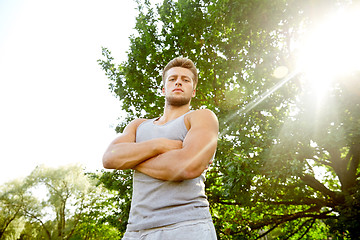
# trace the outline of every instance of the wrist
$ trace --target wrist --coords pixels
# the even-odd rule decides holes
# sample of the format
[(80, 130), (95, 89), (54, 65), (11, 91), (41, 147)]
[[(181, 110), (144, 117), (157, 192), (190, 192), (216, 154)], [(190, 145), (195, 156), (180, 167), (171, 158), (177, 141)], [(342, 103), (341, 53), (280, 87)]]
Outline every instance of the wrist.
[(156, 155), (161, 154), (165, 152), (164, 141), (163, 142), (161, 138), (157, 138), (152, 140), (152, 147), (154, 155)]

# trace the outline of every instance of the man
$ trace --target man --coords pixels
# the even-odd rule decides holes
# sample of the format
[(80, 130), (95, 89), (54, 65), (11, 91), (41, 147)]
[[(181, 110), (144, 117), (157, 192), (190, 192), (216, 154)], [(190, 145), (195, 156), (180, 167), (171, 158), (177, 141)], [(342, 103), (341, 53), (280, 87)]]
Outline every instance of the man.
[(216, 235), (209, 210), (209, 206), (204, 189), (205, 171), (212, 160), (217, 146), (218, 126), (217, 118), (212, 111), (205, 109), (190, 111), (191, 98), (195, 96), (198, 77), (197, 71), (192, 61), (185, 58), (178, 57), (169, 62), (163, 71), (163, 85), (162, 92), (166, 99), (163, 116), (153, 119), (135, 119), (124, 129), (123, 133), (110, 144), (103, 157), (103, 164), (105, 168), (114, 169), (134, 169), (133, 194), (129, 219), (126, 232), (123, 239), (162, 240), (170, 239), (174, 240), (178, 239), (185, 240), (189, 239), (204, 240), (216, 239)]

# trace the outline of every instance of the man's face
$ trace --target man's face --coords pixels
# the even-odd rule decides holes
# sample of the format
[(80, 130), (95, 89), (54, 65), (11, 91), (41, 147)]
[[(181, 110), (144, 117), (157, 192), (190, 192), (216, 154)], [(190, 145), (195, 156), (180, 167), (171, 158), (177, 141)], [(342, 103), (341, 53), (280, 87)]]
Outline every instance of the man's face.
[(192, 72), (189, 69), (180, 67), (173, 67), (166, 72), (165, 77), (165, 82), (162, 91), (165, 97), (167, 104), (174, 106), (180, 106), (185, 105), (190, 103), (191, 98), (195, 96), (195, 92), (196, 92), (193, 80), (194, 76)]

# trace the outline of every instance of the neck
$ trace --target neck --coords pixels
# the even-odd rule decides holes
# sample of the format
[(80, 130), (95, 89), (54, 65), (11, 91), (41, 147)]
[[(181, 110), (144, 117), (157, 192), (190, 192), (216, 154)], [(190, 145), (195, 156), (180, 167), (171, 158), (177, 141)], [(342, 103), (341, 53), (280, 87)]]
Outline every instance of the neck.
[(181, 106), (174, 106), (166, 104), (165, 105), (164, 112), (163, 116), (159, 119), (159, 122), (165, 123), (172, 120), (177, 118), (190, 111), (190, 104), (188, 104)]

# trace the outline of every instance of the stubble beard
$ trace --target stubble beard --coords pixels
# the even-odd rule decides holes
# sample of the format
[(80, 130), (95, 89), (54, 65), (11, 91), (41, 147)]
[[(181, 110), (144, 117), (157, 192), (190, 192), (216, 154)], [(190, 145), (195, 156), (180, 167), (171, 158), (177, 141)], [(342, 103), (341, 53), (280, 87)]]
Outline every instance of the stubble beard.
[(168, 105), (178, 107), (186, 105), (190, 103), (191, 98), (184, 97), (184, 96), (181, 97), (177, 96), (179, 97), (173, 96), (166, 96), (166, 102)]

